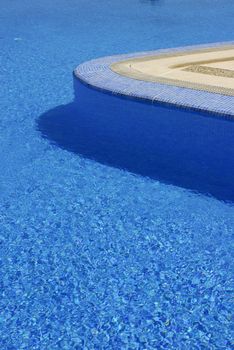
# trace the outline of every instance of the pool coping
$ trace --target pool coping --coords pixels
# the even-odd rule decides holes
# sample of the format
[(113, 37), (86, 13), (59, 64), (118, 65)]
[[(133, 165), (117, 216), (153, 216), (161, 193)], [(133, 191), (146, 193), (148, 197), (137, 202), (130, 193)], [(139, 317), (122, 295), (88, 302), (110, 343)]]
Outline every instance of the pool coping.
[(162, 104), (212, 114), (234, 120), (234, 96), (230, 96), (222, 94), (200, 90), (195, 90), (190, 88), (154, 82), (140, 80), (121, 75), (113, 71), (111, 67), (116, 63), (127, 60), (147, 56), (153, 56), (176, 53), (180, 51), (187, 52), (196, 50), (213, 48), (223, 46), (234, 45), (233, 41), (227, 42), (197, 45), (141, 52), (103, 57), (88, 61), (81, 64), (74, 70), (74, 76), (83, 83), (93, 88), (110, 94), (122, 96), (139, 100), (143, 100), (155, 104)]

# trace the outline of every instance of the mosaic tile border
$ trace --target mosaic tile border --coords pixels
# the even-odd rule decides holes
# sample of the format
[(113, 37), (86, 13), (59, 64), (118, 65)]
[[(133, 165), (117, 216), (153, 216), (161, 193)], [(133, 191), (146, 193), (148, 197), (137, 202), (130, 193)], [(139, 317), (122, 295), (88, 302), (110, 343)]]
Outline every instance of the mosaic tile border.
[(206, 45), (200, 45), (167, 49), (163, 49), (152, 51), (111, 56), (96, 59), (82, 63), (74, 71), (74, 76), (83, 83), (93, 88), (116, 95), (121, 95), (127, 97), (139, 99), (152, 103), (159, 103), (197, 111), (206, 112), (234, 120), (234, 97), (206, 91), (198, 90), (160, 83), (138, 80), (127, 77), (114, 72), (110, 67), (116, 63), (133, 58), (139, 58), (145, 56), (155, 56), (165, 54), (178, 53), (182, 51), (186, 52), (203, 49), (208, 50), (215, 47), (233, 45), (234, 42), (225, 42)]
[(223, 77), (234, 78), (234, 71), (232, 70), (222, 68), (217, 68), (206, 66), (196, 65), (192, 65), (182, 70), (187, 71), (197, 73), (210, 75)]

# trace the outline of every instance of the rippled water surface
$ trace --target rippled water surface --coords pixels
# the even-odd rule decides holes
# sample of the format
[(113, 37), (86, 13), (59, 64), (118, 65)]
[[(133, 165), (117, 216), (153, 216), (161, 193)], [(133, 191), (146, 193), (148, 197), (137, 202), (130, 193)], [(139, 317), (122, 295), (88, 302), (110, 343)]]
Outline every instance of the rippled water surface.
[[(233, 40), (234, 1), (230, 0), (76, 0), (0, 0), (0, 157), (1, 161), (0, 174), (0, 350), (38, 349), (43, 350), (114, 349), (232, 350), (232, 308), (231, 299), (233, 283), (232, 238), (234, 231), (234, 213), (233, 204), (180, 187), (99, 162), (86, 157), (86, 140), (80, 153), (64, 147), (43, 136), (37, 122), (50, 111), (73, 101), (72, 70), (83, 61), (100, 56), (178, 46)], [(62, 137), (69, 143), (71, 136), (65, 127)], [(59, 117), (53, 119), (53, 131), (58, 130)], [(67, 113), (68, 124), (74, 116)]]

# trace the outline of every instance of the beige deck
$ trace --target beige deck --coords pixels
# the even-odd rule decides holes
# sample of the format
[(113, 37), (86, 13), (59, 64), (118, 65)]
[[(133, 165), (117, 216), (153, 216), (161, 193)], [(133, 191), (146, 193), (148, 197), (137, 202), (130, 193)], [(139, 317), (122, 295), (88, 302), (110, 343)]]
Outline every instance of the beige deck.
[(160, 83), (213, 92), (230, 96), (234, 96), (234, 45), (231, 46), (201, 49), (194, 51), (174, 52), (161, 55), (135, 58), (115, 63), (110, 68), (118, 74), (130, 77), (134, 79)]

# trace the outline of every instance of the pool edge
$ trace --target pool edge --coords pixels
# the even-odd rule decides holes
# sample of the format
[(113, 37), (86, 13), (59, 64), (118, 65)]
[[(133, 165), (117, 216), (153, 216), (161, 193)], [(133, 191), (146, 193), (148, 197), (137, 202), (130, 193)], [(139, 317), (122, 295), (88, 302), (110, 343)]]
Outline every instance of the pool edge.
[(78, 79), (82, 83), (90, 87), (105, 93), (124, 97), (154, 104), (158, 104), (192, 111), (203, 112), (212, 116), (215, 115), (227, 119), (234, 120), (234, 97), (201, 90), (195, 90), (188, 88), (165, 84), (138, 80), (123, 76), (114, 72), (111, 68), (112, 65), (121, 61), (137, 57), (157, 55), (182, 51), (190, 51), (198, 49), (214, 48), (220, 46), (234, 45), (234, 42), (224, 42), (222, 43), (216, 43), (157, 50), (103, 57), (88, 61), (81, 64), (73, 71), (74, 79)]

